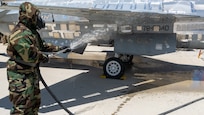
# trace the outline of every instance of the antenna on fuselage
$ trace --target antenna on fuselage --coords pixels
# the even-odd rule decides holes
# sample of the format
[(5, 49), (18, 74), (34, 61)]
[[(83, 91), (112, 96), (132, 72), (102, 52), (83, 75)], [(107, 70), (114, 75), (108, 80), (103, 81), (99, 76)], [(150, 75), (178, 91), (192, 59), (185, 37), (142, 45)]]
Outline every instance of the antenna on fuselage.
[(53, 12), (52, 14), (52, 22), (55, 22)]

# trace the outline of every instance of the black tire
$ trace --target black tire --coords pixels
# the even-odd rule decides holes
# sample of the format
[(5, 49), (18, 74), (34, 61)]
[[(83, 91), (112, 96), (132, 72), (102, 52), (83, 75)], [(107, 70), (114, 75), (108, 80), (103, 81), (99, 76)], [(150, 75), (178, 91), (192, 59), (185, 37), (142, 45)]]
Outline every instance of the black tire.
[(118, 58), (113, 57), (108, 59), (104, 62), (103, 68), (104, 74), (104, 75), (109, 78), (119, 79), (120, 78), (124, 75), (125, 69), (125, 67), (122, 61)]

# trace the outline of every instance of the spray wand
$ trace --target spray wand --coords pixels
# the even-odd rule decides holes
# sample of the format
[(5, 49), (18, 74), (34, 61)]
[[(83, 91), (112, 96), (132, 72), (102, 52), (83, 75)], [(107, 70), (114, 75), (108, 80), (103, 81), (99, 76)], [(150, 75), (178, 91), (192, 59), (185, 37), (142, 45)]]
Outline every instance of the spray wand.
[(68, 52), (72, 52), (73, 51), (69, 48), (66, 48), (57, 52), (52, 52), (54, 53), (48, 54), (49, 59), (51, 57), (53, 57), (59, 54)]

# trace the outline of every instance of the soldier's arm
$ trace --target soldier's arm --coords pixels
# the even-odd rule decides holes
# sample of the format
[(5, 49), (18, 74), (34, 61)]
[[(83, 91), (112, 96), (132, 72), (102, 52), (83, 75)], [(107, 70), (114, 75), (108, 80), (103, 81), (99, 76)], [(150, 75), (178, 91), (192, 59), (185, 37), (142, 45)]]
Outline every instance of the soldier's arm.
[(50, 52), (55, 52), (68, 48), (67, 46), (56, 46), (50, 43), (43, 42), (43, 43), (45, 50), (43, 51)]
[(53, 43), (48, 43), (43, 40), (40, 35), (37, 31), (34, 31), (34, 33), (36, 33), (38, 41), (42, 46), (40, 46), (40, 50), (44, 52), (56, 52), (63, 49), (67, 48), (68, 47), (62, 46), (58, 46), (51, 44)]
[(46, 43), (43, 39), (43, 46), (45, 51), (48, 52), (55, 52), (60, 50), (60, 47), (58, 46), (56, 46), (51, 43)]
[(14, 47), (16, 51), (21, 58), (24, 62), (33, 63), (38, 63), (42, 61), (45, 55), (42, 54), (42, 52), (40, 52), (38, 48), (32, 44), (32, 42), (28, 39), (27, 39), (21, 38), (23, 39), (19, 39), (18, 43), (14, 45)]

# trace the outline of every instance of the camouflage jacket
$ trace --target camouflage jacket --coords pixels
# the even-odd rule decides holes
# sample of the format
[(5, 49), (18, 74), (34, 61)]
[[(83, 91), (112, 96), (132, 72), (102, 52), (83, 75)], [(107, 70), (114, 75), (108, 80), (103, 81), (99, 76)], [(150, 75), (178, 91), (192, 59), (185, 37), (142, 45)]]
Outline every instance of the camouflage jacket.
[(10, 57), (10, 58), (7, 64), (7, 69), (10, 70), (15, 70), (19, 72), (27, 73), (32, 72), (34, 71), (34, 67), (29, 66), (21, 63), (19, 63), (15, 60), (19, 60), (22, 62), (33, 64), (37, 64), (42, 61), (44, 54), (40, 51), (58, 51), (59, 49), (59, 47), (49, 44), (45, 43), (40, 37), (39, 33), (35, 30), (31, 30), (25, 26), (21, 23), (18, 23), (14, 29), (12, 33), (7, 40), (8, 40), (7, 53)]
[(4, 34), (0, 32), (0, 42), (4, 44), (7, 43), (7, 35), (4, 35)]

